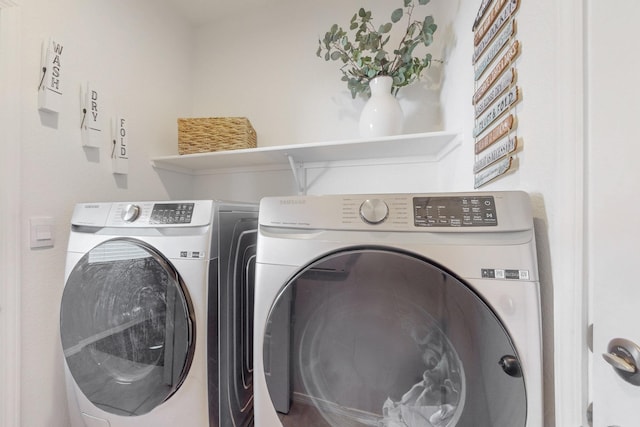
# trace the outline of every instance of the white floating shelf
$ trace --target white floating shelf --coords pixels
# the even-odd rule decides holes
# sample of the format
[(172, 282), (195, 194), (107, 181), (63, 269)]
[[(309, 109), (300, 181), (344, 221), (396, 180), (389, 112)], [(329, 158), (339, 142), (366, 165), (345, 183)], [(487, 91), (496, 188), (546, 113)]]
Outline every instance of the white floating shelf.
[(298, 144), (283, 146), (275, 146), (204, 153), (158, 157), (151, 159), (153, 167), (193, 175), (200, 175), (241, 170), (272, 169), (287, 169), (295, 165), (302, 168), (317, 166), (356, 165), (394, 163), (437, 162), (460, 143), (458, 133), (444, 132), (433, 132), (431, 133), (410, 134), (379, 138)]

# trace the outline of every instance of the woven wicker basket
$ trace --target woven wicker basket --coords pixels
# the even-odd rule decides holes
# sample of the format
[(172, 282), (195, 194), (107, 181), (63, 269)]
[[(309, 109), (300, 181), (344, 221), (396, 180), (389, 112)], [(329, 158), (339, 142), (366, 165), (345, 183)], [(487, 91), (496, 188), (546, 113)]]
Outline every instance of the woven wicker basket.
[(189, 154), (216, 151), (241, 149), (248, 148), (255, 148), (257, 144), (257, 135), (248, 119), (243, 117), (217, 117), (213, 118), (178, 118), (178, 148), (179, 154)]

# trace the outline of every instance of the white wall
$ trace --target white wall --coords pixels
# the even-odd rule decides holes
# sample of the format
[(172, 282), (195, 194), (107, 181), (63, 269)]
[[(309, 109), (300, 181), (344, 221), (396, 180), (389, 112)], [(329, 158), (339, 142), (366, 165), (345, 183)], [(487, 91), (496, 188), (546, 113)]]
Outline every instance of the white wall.
[(16, 226), (19, 222), (20, 210), (19, 178), (20, 174), (20, 114), (18, 109), (20, 94), (20, 9), (14, 1), (0, 0), (0, 94), (0, 128), (2, 132), (0, 138), (0, 146), (3, 154), (0, 158), (0, 318), (0, 394), (0, 425), (19, 425), (20, 409), (19, 391), (20, 387), (20, 267), (21, 263), (19, 250), (20, 234)]
[[(360, 3), (331, 0), (320, 2), (298, 2), (284, 0), (258, 8), (241, 16), (226, 16), (212, 25), (200, 27), (196, 39), (196, 64), (193, 81), (196, 87), (193, 110), (195, 115), (248, 116), (256, 129), (260, 146), (267, 146), (309, 142), (349, 139), (357, 137), (357, 121), (364, 99), (352, 100), (345, 83), (341, 82), (338, 63), (328, 63), (316, 56), (318, 41), (334, 22), (348, 29), (350, 18), (360, 8)], [(441, 117), (438, 105), (439, 70), (434, 67), (432, 79), (400, 91), (400, 100), (408, 119), (407, 130), (414, 132), (442, 130)], [(372, 10), (376, 23), (388, 22), (391, 11), (385, 0), (373, 0), (363, 4)], [(428, 6), (416, 8), (414, 17), (424, 16), (436, 9)], [(427, 102), (416, 105), (415, 97), (434, 94)], [(440, 57), (434, 45), (434, 57)]]
[[(129, 1), (31, 0), (22, 5), (21, 157), (22, 233), (22, 426), (61, 427), (68, 425), (58, 325), (70, 215), (75, 203), (82, 201), (149, 199), (166, 199), (170, 191), (174, 197), (190, 196), (190, 181), (177, 175), (163, 182), (148, 162), (151, 156), (176, 153), (177, 117), (189, 114), (191, 86), (188, 78), (191, 65), (190, 27), (176, 19), (171, 10), (155, 7), (155, 1)], [(80, 138), (79, 87), (88, 80), (95, 84), (104, 96), (101, 113), (107, 118), (120, 113), (127, 117), (130, 148), (129, 176), (114, 176), (111, 171), (109, 139), (105, 138), (99, 150), (82, 148)], [(62, 60), (64, 95), (61, 111), (57, 117), (41, 113), (37, 109), (37, 88), (40, 77), (41, 42), (52, 36), (64, 44)], [(30, 250), (28, 243), (28, 219), (35, 216), (49, 216), (54, 218), (55, 247), (46, 249)]]

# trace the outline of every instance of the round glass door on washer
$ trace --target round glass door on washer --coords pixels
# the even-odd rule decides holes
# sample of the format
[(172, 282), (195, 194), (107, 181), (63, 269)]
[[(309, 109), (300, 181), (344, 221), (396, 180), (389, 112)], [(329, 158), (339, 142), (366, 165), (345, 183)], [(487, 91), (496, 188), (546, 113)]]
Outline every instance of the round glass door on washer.
[(256, 303), (254, 339), (255, 427), (536, 427), (543, 426), (539, 289), (533, 220), (527, 194), (520, 192), (309, 196), (266, 198), (261, 200), (256, 271)]
[(164, 257), (142, 242), (130, 239), (113, 239), (98, 245), (81, 258), (68, 277), (61, 304), (61, 340), (68, 368), (81, 391), (93, 404), (109, 413), (129, 416), (145, 414), (169, 398), (183, 382), (193, 357), (195, 344), (194, 318), (190, 299), (182, 282), (175, 270)]
[(72, 216), (65, 271), (65, 286), (61, 300), (60, 329), (70, 426), (75, 427), (134, 427), (187, 425), (191, 427), (249, 427), (253, 421), (253, 393), (252, 324), (258, 205), (208, 200), (184, 201), (148, 202), (83, 203), (76, 205)]

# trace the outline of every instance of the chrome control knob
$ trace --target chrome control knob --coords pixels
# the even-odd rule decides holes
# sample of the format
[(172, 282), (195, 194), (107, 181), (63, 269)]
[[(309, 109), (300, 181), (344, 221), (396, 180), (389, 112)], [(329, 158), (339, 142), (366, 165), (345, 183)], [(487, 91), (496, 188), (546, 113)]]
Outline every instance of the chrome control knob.
[(384, 222), (387, 218), (389, 213), (389, 209), (387, 205), (383, 200), (379, 199), (368, 199), (363, 202), (360, 207), (360, 215), (362, 219), (366, 222), (370, 224), (378, 224)]
[(124, 209), (122, 213), (122, 219), (126, 222), (132, 222), (136, 220), (139, 216), (141, 211), (139, 206), (134, 204), (128, 204)]

